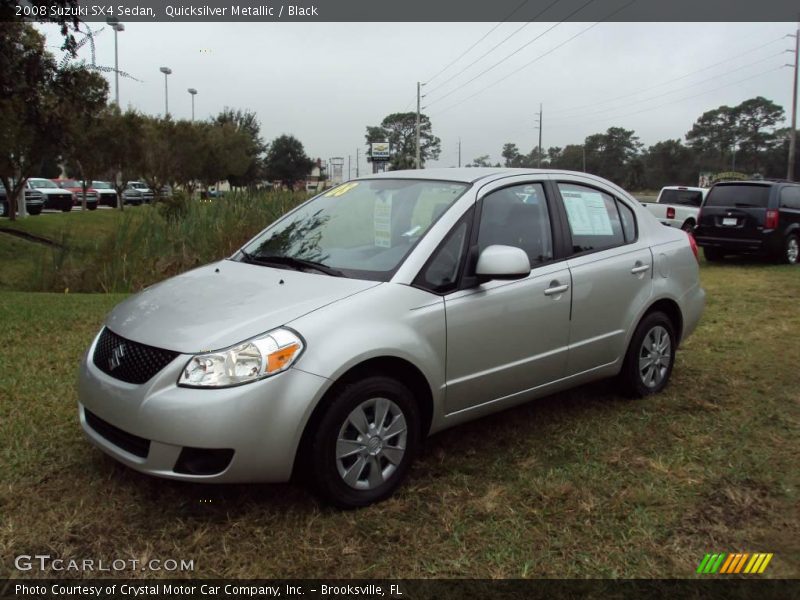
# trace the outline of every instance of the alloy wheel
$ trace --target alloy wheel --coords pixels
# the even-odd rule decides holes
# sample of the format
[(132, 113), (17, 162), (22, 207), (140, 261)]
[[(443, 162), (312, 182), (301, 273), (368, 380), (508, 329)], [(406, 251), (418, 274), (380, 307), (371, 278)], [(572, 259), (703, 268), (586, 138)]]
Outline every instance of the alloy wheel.
[(663, 326), (659, 325), (652, 328), (645, 336), (639, 352), (639, 373), (642, 383), (649, 388), (656, 388), (666, 376), (669, 368), (671, 357), (671, 341), (669, 333)]
[(336, 441), (336, 467), (343, 481), (352, 488), (360, 490), (372, 490), (389, 480), (397, 469), (405, 455), (408, 429), (405, 416), (397, 404), (387, 398), (371, 398), (358, 405), (347, 417), (341, 427)]
[(800, 244), (796, 237), (792, 237), (787, 241), (786, 254), (786, 259), (789, 264), (797, 264), (798, 260), (800, 256)]

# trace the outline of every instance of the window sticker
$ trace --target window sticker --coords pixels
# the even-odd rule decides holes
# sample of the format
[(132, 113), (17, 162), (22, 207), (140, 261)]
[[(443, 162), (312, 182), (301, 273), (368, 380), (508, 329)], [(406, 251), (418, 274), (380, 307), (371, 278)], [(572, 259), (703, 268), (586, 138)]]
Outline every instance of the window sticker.
[(599, 192), (585, 191), (561, 190), (572, 233), (576, 235), (601, 236), (613, 236), (612, 226), (603, 197)]
[(353, 189), (358, 186), (358, 182), (353, 182), (351, 183), (347, 183), (334, 188), (328, 192), (323, 196), (327, 197), (339, 197), (344, 195)]
[(378, 247), (383, 247), (387, 248), (391, 247), (391, 226), (392, 204), (392, 199), (390, 195), (381, 195), (375, 200), (374, 217), (374, 245)]

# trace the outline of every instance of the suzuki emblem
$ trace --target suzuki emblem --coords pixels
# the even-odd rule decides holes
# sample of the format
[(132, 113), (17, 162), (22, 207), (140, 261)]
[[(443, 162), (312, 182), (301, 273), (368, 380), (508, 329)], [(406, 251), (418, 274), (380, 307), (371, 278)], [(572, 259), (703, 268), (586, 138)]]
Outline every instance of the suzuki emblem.
[(121, 365), (121, 360), (125, 355), (125, 344), (121, 344), (113, 349), (111, 358), (109, 360), (109, 370), (113, 370)]

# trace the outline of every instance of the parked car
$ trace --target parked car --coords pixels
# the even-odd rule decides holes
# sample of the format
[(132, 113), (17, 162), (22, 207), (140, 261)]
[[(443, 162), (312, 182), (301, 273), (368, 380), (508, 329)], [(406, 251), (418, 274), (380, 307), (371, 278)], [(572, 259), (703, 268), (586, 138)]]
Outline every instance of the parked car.
[(137, 181), (127, 182), (126, 186), (122, 193), (124, 203), (127, 204), (140, 205), (144, 203), (152, 203), (154, 195), (153, 192), (145, 183)]
[[(38, 191), (25, 188), (24, 195), (26, 203), (26, 210), (29, 215), (38, 215), (42, 212), (44, 205), (44, 198), (42, 193)], [(4, 184), (0, 181), (0, 217), (7, 217), (9, 214), (9, 204), (6, 190)]]
[(294, 473), (308, 479), (326, 500), (341, 507), (360, 507), (388, 497), (403, 480), (424, 436), (541, 396), (602, 378), (617, 376), (622, 389), (636, 397), (657, 393), (668, 384), (679, 344), (696, 328), (704, 306), (695, 246), (687, 233), (660, 225), (628, 192), (596, 176), (565, 171), (475, 168), (398, 171), (352, 180), (313, 198), (276, 221), (229, 258), (176, 276), (130, 297), (112, 311), (81, 362), (79, 378), (79, 418), (87, 439), (117, 460), (146, 474), (197, 482), (285, 482)]
[(677, 186), (667, 186), (661, 190), (655, 203), (642, 203), (660, 222), (671, 227), (676, 227), (688, 232), (692, 232), (697, 223), (697, 217), (703, 200), (708, 192), (708, 188)]
[(98, 202), (100, 206), (106, 206), (116, 208), (117, 206), (117, 193), (111, 182), (101, 181), (92, 181), (91, 186), (96, 192), (98, 196)]
[(757, 254), (769, 257), (779, 262), (797, 264), (800, 259), (800, 184), (787, 182), (762, 180), (718, 183), (711, 187), (702, 208), (695, 235), (698, 244), (703, 248), (706, 259), (710, 261), (719, 261), (729, 254)]
[[(73, 179), (52, 179), (60, 188), (67, 190), (72, 193), (73, 199), (73, 206), (82, 206), (83, 196), (83, 188), (81, 182)], [(86, 190), (86, 206), (88, 210), (95, 210), (98, 205), (98, 193), (91, 187)]]
[(49, 179), (43, 178), (29, 178), (26, 183), (26, 188), (30, 190), (36, 190), (42, 194), (44, 201), (44, 208), (69, 212), (73, 206), (73, 194), (69, 191), (62, 189), (55, 183)]

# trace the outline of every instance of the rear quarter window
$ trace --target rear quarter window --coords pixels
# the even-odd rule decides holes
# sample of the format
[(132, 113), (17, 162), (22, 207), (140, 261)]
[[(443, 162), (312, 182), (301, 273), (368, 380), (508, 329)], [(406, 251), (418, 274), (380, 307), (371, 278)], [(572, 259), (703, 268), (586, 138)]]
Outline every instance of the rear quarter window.
[(800, 210), (800, 186), (787, 186), (782, 189), (780, 195), (780, 207), (784, 208)]
[(707, 196), (705, 206), (714, 207), (734, 207), (767, 208), (769, 204), (769, 200), (771, 187), (767, 185), (749, 184), (738, 184), (736, 185), (718, 185), (713, 187)]

